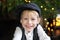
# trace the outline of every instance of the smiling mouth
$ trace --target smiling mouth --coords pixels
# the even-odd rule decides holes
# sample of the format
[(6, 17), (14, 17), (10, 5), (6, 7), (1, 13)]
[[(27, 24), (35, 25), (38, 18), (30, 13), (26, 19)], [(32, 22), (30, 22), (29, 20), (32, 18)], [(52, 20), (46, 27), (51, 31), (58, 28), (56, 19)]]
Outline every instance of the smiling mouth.
[(25, 26), (28, 28), (34, 27), (32, 26)]

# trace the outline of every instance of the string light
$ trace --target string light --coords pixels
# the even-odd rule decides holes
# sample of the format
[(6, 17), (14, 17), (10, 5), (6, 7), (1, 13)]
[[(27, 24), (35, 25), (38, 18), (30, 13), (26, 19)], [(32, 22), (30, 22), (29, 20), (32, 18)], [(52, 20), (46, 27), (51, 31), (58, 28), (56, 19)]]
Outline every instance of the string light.
[(30, 3), (32, 1), (28, 0), (25, 0), (25, 1)]
[(44, 8), (45, 12), (47, 9), (48, 8)]
[(50, 22), (47, 22), (47, 26), (49, 23)]
[(50, 30), (53, 32), (53, 29)]
[(53, 18), (53, 24), (55, 27), (55, 20)]
[(47, 28), (49, 26), (46, 25), (45, 27)]
[(50, 27), (48, 27), (49, 32), (50, 31)]
[(43, 8), (43, 6), (40, 7)]
[(46, 21), (48, 19), (45, 18), (44, 20)]
[(51, 27), (54, 25), (50, 24)]
[(31, 2), (30, 0), (29, 3)]
[(51, 9), (54, 10), (54, 8)]

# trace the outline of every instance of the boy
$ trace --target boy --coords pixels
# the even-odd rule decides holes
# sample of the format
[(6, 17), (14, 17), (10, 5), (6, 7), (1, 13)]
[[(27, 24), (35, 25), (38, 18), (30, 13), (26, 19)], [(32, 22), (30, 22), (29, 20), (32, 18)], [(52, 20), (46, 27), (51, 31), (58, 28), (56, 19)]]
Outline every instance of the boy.
[(36, 4), (32, 3), (27, 3), (29, 4), (25, 4), (21, 6), (18, 6), (15, 12), (18, 14), (19, 26), (17, 27), (16, 28), (14, 35), (13, 40), (50, 40), (50, 37), (45, 33), (43, 29), (40, 25), (39, 22), (40, 22), (41, 12), (39, 8)]

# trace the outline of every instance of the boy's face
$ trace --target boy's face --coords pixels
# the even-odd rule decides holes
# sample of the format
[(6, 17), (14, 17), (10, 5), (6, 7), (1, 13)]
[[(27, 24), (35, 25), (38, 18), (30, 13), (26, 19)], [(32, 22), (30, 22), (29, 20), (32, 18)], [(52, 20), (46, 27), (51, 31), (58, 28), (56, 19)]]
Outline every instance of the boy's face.
[(28, 11), (30, 10), (26, 10), (22, 12), (21, 19), (20, 21), (23, 27), (26, 31), (31, 31), (36, 27), (40, 20), (39, 17), (38, 13), (35, 11), (30, 11), (32, 10)]

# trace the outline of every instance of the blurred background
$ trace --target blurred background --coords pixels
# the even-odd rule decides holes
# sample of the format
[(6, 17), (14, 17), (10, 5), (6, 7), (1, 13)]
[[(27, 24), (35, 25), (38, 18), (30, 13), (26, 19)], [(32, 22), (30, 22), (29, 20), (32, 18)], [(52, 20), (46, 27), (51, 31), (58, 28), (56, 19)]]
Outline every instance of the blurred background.
[[(60, 39), (60, 0), (0, 0), (0, 38), (1, 38), (5, 37), (4, 38), (9, 35), (7, 34), (10, 34), (11, 30), (15, 28), (17, 25), (17, 20), (15, 15), (14, 12), (11, 12), (15, 9), (13, 8), (16, 8), (16, 6), (26, 3), (34, 2), (35, 3), (41, 8), (42, 18), (41, 23), (40, 23), (47, 34), (48, 35), (51, 37), (51, 40), (60, 40), (59, 37)], [(13, 31), (12, 30), (12, 32), (13, 32)]]

